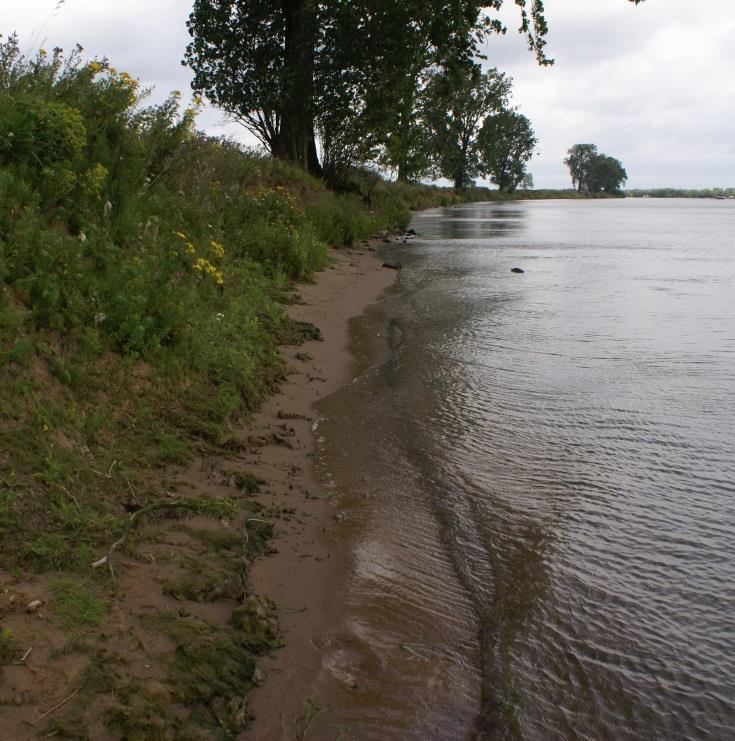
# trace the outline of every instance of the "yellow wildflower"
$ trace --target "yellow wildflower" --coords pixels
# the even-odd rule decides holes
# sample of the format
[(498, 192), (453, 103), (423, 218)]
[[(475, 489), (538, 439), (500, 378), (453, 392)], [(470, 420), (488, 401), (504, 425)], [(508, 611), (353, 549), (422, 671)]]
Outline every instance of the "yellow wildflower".
[(214, 281), (216, 285), (224, 285), (224, 277), (222, 272), (205, 258), (198, 258), (193, 265), (193, 268), (198, 271), (210, 275)]
[(182, 232), (178, 231), (174, 231), (173, 234), (183, 240), (187, 240), (187, 236)]
[(139, 85), (139, 82), (128, 74), (128, 73), (123, 71), (120, 75), (120, 81), (128, 87), (132, 92), (136, 91)]
[(218, 258), (224, 258), (225, 252), (223, 245), (216, 241), (212, 240), (210, 243), (210, 249), (213, 254)]
[(108, 170), (101, 163), (97, 163), (83, 173), (81, 179), (83, 188), (90, 193), (94, 195), (99, 195), (108, 177)]
[(196, 251), (196, 249), (192, 243), (188, 242), (185, 245), (185, 251), (189, 254), (194, 254)]
[(93, 73), (91, 74), (96, 74), (100, 73), (103, 69), (103, 65), (99, 62), (95, 60), (88, 64), (88, 69)]

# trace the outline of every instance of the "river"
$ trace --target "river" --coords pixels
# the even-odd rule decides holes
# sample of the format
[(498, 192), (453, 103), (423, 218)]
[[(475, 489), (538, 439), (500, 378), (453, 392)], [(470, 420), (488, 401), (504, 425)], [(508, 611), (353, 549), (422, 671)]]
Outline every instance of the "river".
[(395, 287), (352, 326), (356, 381), (320, 404), (318, 467), (326, 486), (335, 490), (345, 517), (333, 536), (333, 554), (343, 565), (330, 597), (341, 620), (336, 634), (322, 638), (326, 669), (346, 686), (330, 708), (333, 726), (348, 739), (727, 739), (735, 736), (735, 203), (711, 200), (625, 199), (470, 204), (425, 212), (414, 217), (415, 241), (385, 248), (386, 256), (405, 264)]

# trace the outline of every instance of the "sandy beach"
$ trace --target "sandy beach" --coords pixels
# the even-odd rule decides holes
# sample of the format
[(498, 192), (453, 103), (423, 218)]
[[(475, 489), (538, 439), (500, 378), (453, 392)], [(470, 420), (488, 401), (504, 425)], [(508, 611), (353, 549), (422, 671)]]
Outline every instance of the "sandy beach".
[(251, 703), (255, 716), (253, 727), (244, 737), (266, 741), (295, 738), (296, 725), (305, 714), (305, 705), (313, 693), (313, 681), (321, 666), (322, 654), (312, 640), (330, 621), (330, 606), (326, 604), (327, 586), (336, 564), (331, 562), (325, 534), (339, 517), (336, 506), (316, 479), (313, 471), (315, 403), (350, 381), (354, 360), (349, 350), (348, 320), (362, 313), (397, 277), (394, 270), (383, 268), (370, 247), (333, 252), (331, 267), (317, 275), (314, 283), (300, 287), (301, 303), (288, 310), (293, 319), (311, 322), (321, 329), (323, 341), (311, 341), (297, 348), (283, 348), (291, 370), (279, 393), (268, 400), (256, 416), (251, 434), (265, 436), (288, 425), (289, 445), (265, 445), (248, 461), (258, 476), (268, 482), (260, 498), (265, 507), (295, 512), (291, 518), (277, 523), (273, 545), (279, 552), (257, 562), (250, 573), (253, 591), (274, 601), (285, 646), (260, 662), (266, 680), (253, 694)]

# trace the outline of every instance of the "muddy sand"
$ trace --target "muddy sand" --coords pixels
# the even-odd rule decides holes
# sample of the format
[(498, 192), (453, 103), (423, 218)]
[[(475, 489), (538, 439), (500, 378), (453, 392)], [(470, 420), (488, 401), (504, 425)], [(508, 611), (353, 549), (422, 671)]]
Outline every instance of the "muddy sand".
[[(314, 705), (314, 681), (322, 665), (323, 653), (314, 639), (330, 627), (335, 606), (328, 603), (330, 577), (340, 565), (330, 558), (329, 539), (324, 535), (341, 518), (336, 502), (316, 479), (312, 461), (316, 443), (313, 431), (316, 420), (313, 404), (351, 381), (354, 359), (349, 350), (348, 319), (360, 315), (396, 278), (395, 270), (383, 268), (370, 248), (339, 252), (334, 267), (318, 275), (316, 283), (304, 286), (301, 295), (303, 303), (289, 312), (293, 318), (311, 322), (320, 328), (324, 341), (310, 342), (288, 354), (294, 370), (278, 395), (266, 402), (256, 420), (256, 426), (264, 430), (279, 425), (285, 416), (294, 430), (293, 447), (265, 447), (253, 465), (259, 476), (268, 481), (274, 507), (297, 507), (305, 516), (278, 526), (274, 543), (279, 553), (257, 561), (250, 573), (254, 591), (275, 601), (285, 646), (261, 661), (267, 679), (250, 698), (256, 720), (245, 738), (266, 741), (293, 739), (319, 706)], [(311, 359), (299, 363), (295, 355), (304, 353)]]

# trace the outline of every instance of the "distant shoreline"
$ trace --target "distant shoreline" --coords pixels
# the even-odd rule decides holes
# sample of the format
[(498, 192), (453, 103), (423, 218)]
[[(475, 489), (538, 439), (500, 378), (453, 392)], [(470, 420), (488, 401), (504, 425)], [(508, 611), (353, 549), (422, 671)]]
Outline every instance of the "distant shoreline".
[(703, 189), (699, 190), (689, 189), (655, 188), (657, 189), (633, 189), (625, 191), (625, 196), (635, 198), (687, 198), (729, 200), (735, 200), (735, 188), (725, 188)]

